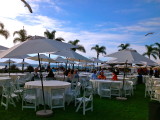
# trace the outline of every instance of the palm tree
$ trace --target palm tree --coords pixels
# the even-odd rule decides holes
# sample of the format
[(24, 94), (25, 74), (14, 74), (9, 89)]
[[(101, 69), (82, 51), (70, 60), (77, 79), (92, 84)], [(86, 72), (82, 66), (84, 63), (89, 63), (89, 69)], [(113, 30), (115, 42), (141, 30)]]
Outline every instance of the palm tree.
[(15, 43), (18, 42), (23, 42), (27, 40), (29, 38), (33, 36), (27, 35), (27, 31), (24, 29), (20, 29), (22, 30), (16, 31), (13, 33), (13, 36), (17, 34), (19, 37), (14, 38), (13, 42)]
[(81, 41), (77, 39), (73, 41), (71, 41), (67, 42), (71, 44), (79, 47), (75, 48), (72, 48), (73, 52), (74, 51), (78, 50), (85, 53), (86, 51), (84, 47), (84, 46), (77, 44)]
[[(48, 38), (48, 39), (52, 39), (55, 40), (55, 35), (56, 31), (54, 29), (51, 33), (49, 30), (47, 30), (44, 32), (44, 36)], [(47, 63), (50, 65), (50, 62)], [(50, 59), (50, 55), (49, 53), (49, 57)]]
[(156, 55), (158, 55), (155, 47), (152, 46), (154, 45), (145, 45), (147, 52), (143, 53), (144, 57), (145, 55), (148, 56), (149, 60), (152, 55), (155, 59), (157, 59)]
[(9, 31), (4, 29), (4, 24), (0, 22), (0, 35), (4, 36), (6, 39), (9, 37)]
[(124, 44), (122, 44), (117, 47), (122, 48), (118, 50), (120, 51), (122, 50), (129, 49), (127, 48), (131, 45), (128, 43)]
[(97, 60), (99, 57), (100, 53), (105, 54), (106, 54), (106, 50), (105, 52), (106, 48), (105, 46), (101, 46), (101, 48), (99, 45), (95, 45), (95, 46), (91, 48), (91, 50), (95, 50), (97, 53)]
[(65, 41), (64, 38), (60, 37), (58, 37), (54, 40), (61, 41), (59, 42)]
[(44, 32), (44, 36), (48, 38), (49, 39), (55, 39), (55, 35), (56, 31), (54, 29), (51, 33), (49, 30), (47, 30)]
[(160, 43), (156, 42), (158, 43), (155, 43), (158, 55), (158, 56), (160, 60)]

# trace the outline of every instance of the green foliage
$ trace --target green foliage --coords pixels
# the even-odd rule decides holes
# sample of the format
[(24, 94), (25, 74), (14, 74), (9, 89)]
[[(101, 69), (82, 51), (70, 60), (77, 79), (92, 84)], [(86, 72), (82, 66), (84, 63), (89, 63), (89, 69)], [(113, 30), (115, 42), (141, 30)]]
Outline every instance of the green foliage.
[(55, 35), (56, 31), (54, 30), (50, 32), (51, 31), (47, 30), (44, 32), (44, 36), (49, 39), (55, 39)]
[(4, 36), (6, 38), (6, 40), (9, 36), (10, 35), (8, 30), (4, 29), (4, 24), (0, 22), (0, 35)]
[(127, 49), (130, 49), (127, 47), (130, 47), (130, 44), (128, 43), (124, 44), (120, 44), (118, 47), (120, 48), (119, 51)]
[(102, 54), (106, 54), (106, 47), (104, 46), (95, 45), (95, 46), (91, 48), (91, 50), (95, 50), (97, 53), (97, 60), (99, 58), (100, 52)]
[(14, 72), (12, 73), (16, 72), (20, 72), (20, 69), (14, 64), (13, 63), (10, 67), (10, 72)]
[(148, 56), (149, 60), (151, 56), (156, 59), (158, 58), (155, 56), (158, 56), (157, 50), (154, 46), (153, 48), (153, 45), (145, 45), (147, 51), (144, 53), (143, 54), (144, 56)]
[(78, 50), (85, 53), (86, 51), (83, 45), (81, 45), (77, 44), (81, 41), (79, 40), (75, 39), (77, 40), (67, 42), (71, 44), (79, 47), (75, 48), (72, 48), (73, 52), (74, 51)]
[(27, 35), (27, 31), (24, 29), (22, 29), (18, 31), (15, 31), (13, 34), (14, 37), (17, 33), (18, 37), (15, 37), (13, 41), (14, 43), (19, 42), (23, 42), (32, 37), (29, 35)]
[(33, 66), (29, 65), (28, 67), (27, 65), (26, 71), (29, 72), (33, 72), (34, 70)]

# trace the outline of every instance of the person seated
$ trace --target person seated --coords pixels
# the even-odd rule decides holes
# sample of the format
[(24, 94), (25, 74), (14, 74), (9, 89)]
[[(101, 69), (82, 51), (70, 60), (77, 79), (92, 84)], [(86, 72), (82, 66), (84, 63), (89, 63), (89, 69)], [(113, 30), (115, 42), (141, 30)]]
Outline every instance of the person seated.
[(91, 74), (91, 79), (97, 79), (97, 75), (96, 72), (97, 74), (96, 70), (94, 70), (92, 76)]
[(39, 77), (38, 72), (38, 68), (37, 66), (34, 70), (34, 77)]
[(74, 73), (73, 78), (79, 78), (78, 70), (74, 70)]
[(68, 75), (71, 70), (69, 67), (68, 69), (64, 71), (64, 75), (67, 76), (68, 76)]
[(3, 69), (6, 74), (8, 72), (8, 68), (6, 64), (4, 69)]
[(155, 78), (159, 78), (159, 72), (156, 68), (154, 74)]
[(56, 70), (53, 66), (52, 68), (52, 71), (55, 72), (56, 72)]
[(71, 82), (72, 78), (73, 80), (74, 74), (74, 70), (72, 70), (74, 69), (70, 70), (67, 77), (68, 77), (68, 78), (67, 82)]
[(116, 81), (117, 79), (118, 81), (117, 75), (115, 71), (113, 71), (112, 76), (112, 80)]
[(47, 71), (48, 73), (51, 68), (49, 64), (46, 69), (46, 73)]
[(98, 79), (106, 79), (106, 75), (105, 77), (104, 72), (100, 72), (100, 75), (98, 75)]
[(52, 70), (53, 69), (48, 69), (48, 73), (49, 72), (47, 76), (45, 77), (48, 78), (52, 78), (54, 81), (55, 77), (54, 79), (54, 74)]

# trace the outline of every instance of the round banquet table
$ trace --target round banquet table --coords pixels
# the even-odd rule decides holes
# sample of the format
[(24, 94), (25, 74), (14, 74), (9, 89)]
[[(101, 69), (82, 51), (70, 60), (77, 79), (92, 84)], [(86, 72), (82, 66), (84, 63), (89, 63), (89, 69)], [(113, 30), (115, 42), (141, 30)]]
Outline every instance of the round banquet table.
[[(71, 83), (67, 82), (59, 81), (55, 80), (51, 80), (49, 81), (43, 81), (44, 91), (45, 99), (45, 103), (48, 105), (50, 105), (50, 101), (51, 97), (50, 99), (51, 93), (51, 89), (61, 88), (65, 88), (65, 92), (67, 92), (71, 87)], [(24, 88), (36, 88), (37, 92), (37, 96), (38, 104), (43, 104), (42, 89), (41, 90), (42, 86), (41, 81), (29, 81), (31, 82), (26, 82)]]
[[(72, 83), (60, 81), (55, 80), (51, 80), (49, 81), (43, 81), (44, 90), (46, 90), (54, 88), (69, 88), (71, 84)], [(31, 82), (26, 82), (25, 84), (25, 88), (40, 88), (40, 90), (42, 86), (41, 81), (29, 81)]]
[(5, 77), (7, 76), (11, 77), (11, 79), (16, 80), (18, 76), (25, 76), (27, 74), (25, 73), (10, 73), (10, 76), (9, 75), (9, 73), (0, 73), (0, 76)]

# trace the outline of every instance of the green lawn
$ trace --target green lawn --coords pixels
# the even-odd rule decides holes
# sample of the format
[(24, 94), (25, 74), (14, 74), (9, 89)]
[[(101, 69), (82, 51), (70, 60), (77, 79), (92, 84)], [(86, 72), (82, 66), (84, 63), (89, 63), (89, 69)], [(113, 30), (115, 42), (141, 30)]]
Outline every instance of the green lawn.
[[(9, 109), (8, 110), (4, 110), (4, 107), (1, 106), (0, 109), (0, 120), (45, 120), (43, 119), (50, 120), (148, 120), (148, 110), (149, 98), (144, 98), (144, 85), (137, 85), (137, 89), (134, 92), (134, 96), (130, 97), (129, 96), (127, 101), (120, 101), (115, 99), (115, 97), (111, 98), (113, 99), (104, 98), (100, 99), (101, 98), (97, 95), (94, 96), (94, 108), (93, 112), (89, 111), (87, 111), (85, 117), (82, 113), (82, 111), (80, 111), (76, 113), (75, 110), (74, 104), (70, 104), (68, 107), (66, 104), (66, 108), (65, 112), (62, 108), (57, 109), (53, 109), (54, 114), (53, 115), (52, 117), (48, 118), (44, 118), (38, 117), (36, 116), (36, 112), (32, 109), (24, 109), (22, 112), (21, 107), (21, 102), (17, 103), (16, 102), (17, 107), (12, 107), (12, 105), (9, 105)], [(41, 109), (42, 109), (42, 107), (38, 108)]]

